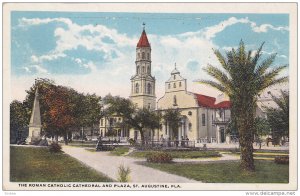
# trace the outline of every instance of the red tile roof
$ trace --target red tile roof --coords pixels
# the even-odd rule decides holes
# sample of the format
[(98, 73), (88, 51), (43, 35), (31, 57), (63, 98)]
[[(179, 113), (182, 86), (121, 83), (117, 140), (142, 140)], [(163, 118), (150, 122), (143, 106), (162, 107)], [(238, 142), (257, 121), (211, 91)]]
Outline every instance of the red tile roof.
[(200, 94), (193, 93), (197, 97), (198, 105), (202, 107), (215, 108), (230, 108), (231, 104), (231, 102), (229, 101), (224, 101), (217, 104), (215, 104), (216, 98)]
[(229, 101), (225, 101), (221, 102), (215, 105), (215, 108), (230, 108), (231, 106), (231, 102)]
[(198, 104), (199, 106), (206, 107), (214, 107), (214, 104), (216, 100), (214, 97), (210, 97), (205, 95), (197, 94), (195, 94), (197, 98)]
[(137, 47), (150, 47), (150, 44), (147, 37), (145, 30), (143, 30), (143, 31), (140, 38), (138, 44), (137, 42)]

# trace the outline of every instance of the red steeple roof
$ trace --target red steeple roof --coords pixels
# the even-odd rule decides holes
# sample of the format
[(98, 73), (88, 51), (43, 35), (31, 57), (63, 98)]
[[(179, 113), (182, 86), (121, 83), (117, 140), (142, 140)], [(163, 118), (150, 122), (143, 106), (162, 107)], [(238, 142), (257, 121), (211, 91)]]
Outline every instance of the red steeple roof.
[(150, 47), (150, 44), (147, 37), (145, 30), (143, 30), (143, 31), (140, 38), (138, 44), (137, 42), (137, 47)]

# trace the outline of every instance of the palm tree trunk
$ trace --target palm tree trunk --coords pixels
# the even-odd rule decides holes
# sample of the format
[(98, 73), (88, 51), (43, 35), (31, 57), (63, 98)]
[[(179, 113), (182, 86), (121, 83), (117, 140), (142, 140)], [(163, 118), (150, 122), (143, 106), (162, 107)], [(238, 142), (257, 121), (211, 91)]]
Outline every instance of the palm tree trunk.
[(254, 132), (254, 113), (253, 108), (249, 107), (246, 110), (246, 108), (239, 111), (239, 114), (237, 114), (237, 127), (239, 131), (240, 141), (241, 158), (241, 162), (240, 164), (242, 169), (248, 171), (254, 171), (255, 169), (253, 156), (253, 152)]
[(247, 133), (247, 128), (240, 128), (240, 140), (241, 158), (241, 162), (240, 164), (242, 169), (246, 170), (247, 171), (254, 171), (255, 169), (253, 155), (253, 144), (252, 139), (249, 133)]

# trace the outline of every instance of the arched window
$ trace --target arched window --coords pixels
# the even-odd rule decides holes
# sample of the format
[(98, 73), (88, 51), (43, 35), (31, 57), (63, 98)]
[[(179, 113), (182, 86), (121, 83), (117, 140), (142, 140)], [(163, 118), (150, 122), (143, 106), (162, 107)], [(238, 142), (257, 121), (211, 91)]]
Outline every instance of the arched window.
[(147, 93), (150, 94), (151, 94), (151, 89), (152, 91), (151, 87), (151, 84), (149, 82), (147, 88)]
[(150, 55), (151, 54), (147, 53), (147, 60), (150, 60)]
[(168, 89), (172, 88), (171, 87), (170, 83), (169, 85), (168, 83)]
[(146, 72), (145, 71), (145, 67), (143, 65), (142, 69), (142, 73)]
[(145, 54), (146, 53), (142, 52), (142, 59), (145, 59)]
[(138, 66), (137, 66), (137, 73), (138, 75), (140, 71), (140, 67)]
[(174, 81), (176, 78), (176, 74), (174, 74)]
[(173, 97), (173, 105), (176, 106), (177, 106), (177, 99), (175, 94)]
[(138, 53), (138, 59), (140, 59), (140, 53)]
[(139, 85), (140, 84), (136, 83), (135, 88), (135, 92), (138, 93), (139, 93)]
[(179, 82), (179, 87), (181, 87), (181, 82)]
[(173, 86), (173, 88), (176, 88), (176, 83), (174, 83)]

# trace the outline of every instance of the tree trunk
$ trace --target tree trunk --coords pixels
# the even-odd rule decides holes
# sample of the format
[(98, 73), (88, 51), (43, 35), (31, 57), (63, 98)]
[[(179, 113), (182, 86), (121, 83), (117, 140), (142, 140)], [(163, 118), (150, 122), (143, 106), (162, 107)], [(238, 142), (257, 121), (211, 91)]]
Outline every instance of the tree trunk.
[(240, 140), (241, 158), (241, 168), (247, 171), (254, 171), (255, 169), (253, 155), (253, 143), (251, 140), (250, 134), (249, 133), (241, 134)]
[(66, 130), (64, 133), (64, 139), (65, 145), (68, 145), (68, 134)]
[(145, 141), (143, 140), (145, 140), (144, 135), (144, 134), (143, 130), (140, 130), (141, 140), (142, 147), (145, 143)]
[(244, 108), (244, 110), (241, 110), (239, 114), (237, 114), (237, 127), (239, 131), (239, 134), (240, 138), (239, 138), (241, 154), (241, 162), (240, 164), (242, 169), (248, 171), (254, 171), (255, 169), (253, 155), (254, 129), (254, 112), (252, 108), (248, 106), (248, 108)]

